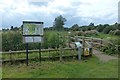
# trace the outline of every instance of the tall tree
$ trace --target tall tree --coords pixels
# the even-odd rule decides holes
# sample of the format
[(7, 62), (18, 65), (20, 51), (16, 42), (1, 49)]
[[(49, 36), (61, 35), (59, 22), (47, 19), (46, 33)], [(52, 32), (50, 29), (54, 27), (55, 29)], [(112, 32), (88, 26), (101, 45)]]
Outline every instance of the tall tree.
[(59, 31), (64, 29), (63, 25), (65, 24), (66, 20), (64, 17), (63, 18), (61, 14), (60, 16), (59, 16), (55, 18), (53, 27), (57, 30)]
[(14, 27), (12, 25), (10, 30), (13, 30)]
[(91, 22), (88, 26), (94, 26), (94, 23)]
[(79, 25), (78, 24), (74, 24), (72, 27), (72, 30), (75, 31), (79, 31)]

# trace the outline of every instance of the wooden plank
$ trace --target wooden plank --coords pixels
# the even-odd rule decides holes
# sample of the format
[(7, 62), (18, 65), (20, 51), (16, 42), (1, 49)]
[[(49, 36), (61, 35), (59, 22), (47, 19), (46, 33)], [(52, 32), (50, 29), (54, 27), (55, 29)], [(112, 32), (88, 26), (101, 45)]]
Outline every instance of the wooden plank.
[[(2, 52), (2, 54), (7, 54), (14, 53), (12, 54), (22, 53), (26, 53), (26, 51), (24, 50), (20, 51), (16, 51), (6, 52)], [(60, 49), (42, 49), (41, 52), (47, 52), (54, 51), (58, 51)], [(77, 48), (64, 48), (64, 50), (75, 50)], [(29, 50), (29, 53), (34, 52), (38, 52), (40, 50)]]
[[(42, 60), (49, 59), (58, 58), (59, 61), (59, 56), (51, 57), (53, 56), (44, 56), (43, 55)], [(19, 62), (24, 61), (26, 61), (26, 58), (20, 58), (13, 60), (14, 62), (19, 61)], [(76, 56), (78, 55), (76, 54), (72, 55), (62, 55), (63, 58)], [(7, 62), (11, 62), (11, 60), (9, 59), (4, 60), (0, 61), (3, 63)], [(29, 60), (36, 59), (38, 58), (36, 57), (34, 58), (29, 58)]]

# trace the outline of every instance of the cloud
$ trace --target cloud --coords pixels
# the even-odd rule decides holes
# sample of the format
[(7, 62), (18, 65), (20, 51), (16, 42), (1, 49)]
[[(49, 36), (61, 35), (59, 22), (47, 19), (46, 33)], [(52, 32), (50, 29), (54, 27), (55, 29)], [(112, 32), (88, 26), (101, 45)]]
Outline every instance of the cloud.
[(87, 25), (91, 22), (94, 22), (95, 24), (106, 23), (112, 24), (116, 22), (117, 22), (117, 18), (118, 14), (117, 15), (118, 7), (117, 9), (118, 1), (120, 0), (76, 0), (78, 1), (72, 0), (50, 0), (52, 1), (46, 0), (1, 0), (0, 3), (0, 14), (2, 17), (1, 21), (2, 23), (2, 27), (5, 28), (12, 26), (21, 26), (23, 20), (31, 20), (40, 21), (44, 21), (45, 25), (43, 26), (47, 27), (52, 26), (55, 18), (56, 17), (60, 15), (63, 15), (67, 20), (65, 27), (66, 26), (71, 27), (72, 25), (78, 23), (76, 24), (83, 25)]

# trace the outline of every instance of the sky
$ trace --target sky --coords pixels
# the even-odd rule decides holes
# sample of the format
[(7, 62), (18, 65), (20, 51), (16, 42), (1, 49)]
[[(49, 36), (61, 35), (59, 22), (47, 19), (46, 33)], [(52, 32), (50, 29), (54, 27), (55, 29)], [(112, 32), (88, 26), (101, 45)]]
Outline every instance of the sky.
[(44, 27), (51, 27), (53, 24), (54, 20), (57, 16), (61, 15), (67, 19), (64, 26), (66, 27), (70, 27), (74, 24), (77, 24), (81, 26), (86, 25), (87, 25), (92, 22), (96, 24), (94, 25), (103, 24), (113, 24), (118, 21), (118, 4), (119, 0), (0, 0), (0, 26), (2, 26), (2, 28), (9, 28), (12, 26), (16, 27), (16, 26), (20, 27), (22, 25), (22, 21), (37, 21), (44, 22)]

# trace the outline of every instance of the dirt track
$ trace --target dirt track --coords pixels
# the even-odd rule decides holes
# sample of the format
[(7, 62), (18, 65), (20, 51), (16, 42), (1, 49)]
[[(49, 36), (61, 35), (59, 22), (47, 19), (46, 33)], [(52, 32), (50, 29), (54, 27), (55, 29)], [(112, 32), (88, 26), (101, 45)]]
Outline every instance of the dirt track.
[(93, 50), (93, 54), (99, 58), (102, 62), (106, 62), (110, 60), (117, 59), (119, 58), (112, 56), (104, 54), (101, 52), (97, 50)]

